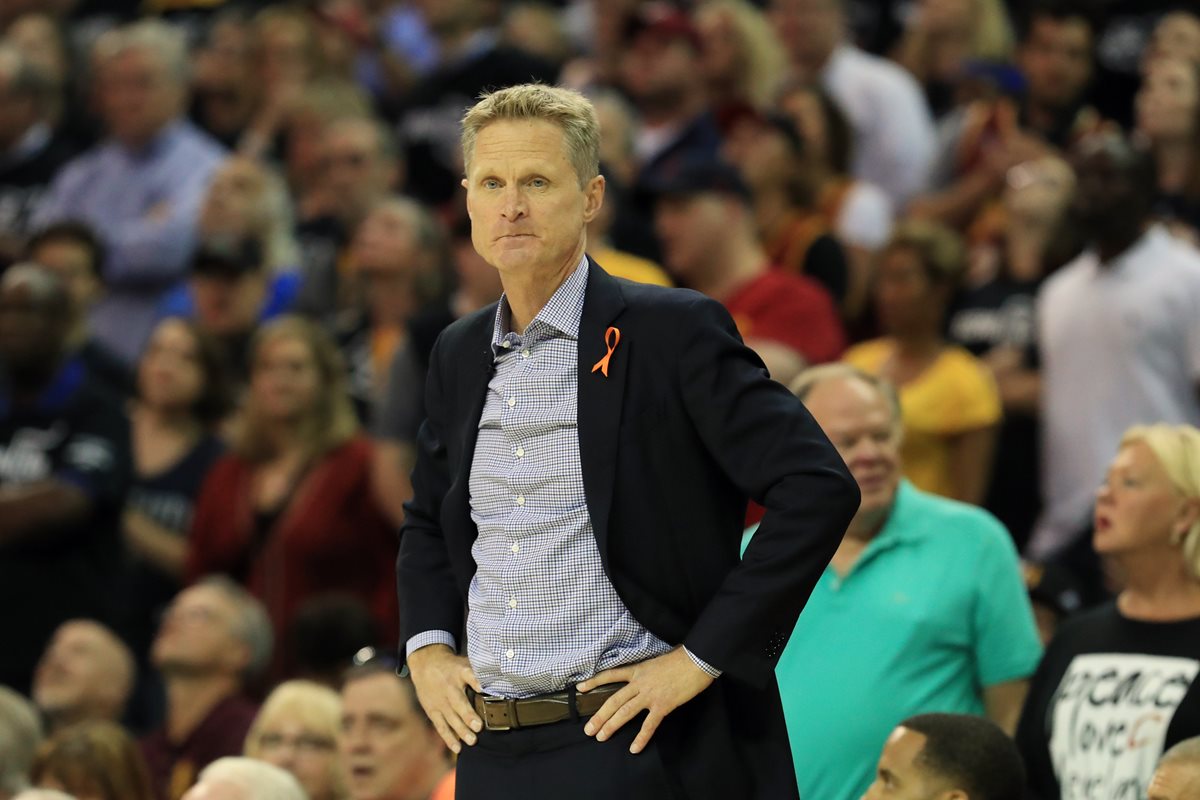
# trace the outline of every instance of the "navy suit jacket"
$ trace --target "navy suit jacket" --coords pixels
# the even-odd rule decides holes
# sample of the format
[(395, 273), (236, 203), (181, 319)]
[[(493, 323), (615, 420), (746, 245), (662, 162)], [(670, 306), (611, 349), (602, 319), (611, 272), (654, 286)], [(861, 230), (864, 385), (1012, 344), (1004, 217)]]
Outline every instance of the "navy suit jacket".
[[(742, 343), (732, 319), (720, 304), (694, 291), (647, 286), (613, 278), (591, 261), (578, 343), (578, 432), (585, 494), (603, 565), (619, 596), (641, 624), (667, 643), (680, 644), (725, 673), (706, 691), (668, 716), (656, 735), (663, 757), (691, 798), (795, 798), (797, 792), (774, 668), (803, 606), (841, 540), (859, 504), (859, 489), (840, 457), (805, 408), (785, 387), (769, 379), (760, 359)], [(453, 632), (462, 647), (468, 587), (476, 569), (470, 550), (478, 532), (470, 517), (468, 482), (480, 418), (493, 363), (491, 345), (496, 305), (451, 324), (434, 346), (427, 384), (427, 418), (419, 435), (413, 499), (406, 507), (398, 564), (402, 641), (428, 630)], [(741, 560), (739, 547), (748, 497), (767, 509), (760, 527)], [(605, 332), (612, 325), (621, 333), (606, 376), (591, 369), (606, 353)]]

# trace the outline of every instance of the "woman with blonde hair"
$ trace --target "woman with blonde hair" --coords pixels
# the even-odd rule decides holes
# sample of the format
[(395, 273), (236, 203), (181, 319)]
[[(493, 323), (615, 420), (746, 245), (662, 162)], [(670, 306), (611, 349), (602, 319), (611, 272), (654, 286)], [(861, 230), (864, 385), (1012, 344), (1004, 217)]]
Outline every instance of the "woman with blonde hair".
[(345, 800), (348, 796), (340, 761), (337, 740), (341, 719), (341, 703), (339, 695), (330, 688), (310, 681), (295, 680), (282, 683), (272, 691), (261, 708), (248, 733), (245, 745), (245, 755), (288, 770), (295, 776), (311, 800)]
[(707, 0), (694, 11), (694, 22), (703, 42), (703, 66), (709, 87), (711, 101), (716, 108), (747, 104), (759, 109), (766, 109), (772, 102), (781, 81), (787, 72), (787, 55), (775, 32), (763, 12), (745, 0)]
[[(213, 572), (225, 573), (242, 583), (267, 606), (278, 642), (287, 642), (286, 630), (297, 609), (310, 597), (333, 592), (349, 593), (367, 603), (383, 631), (397, 631), (398, 616), (393, 567), (398, 548), (396, 534), (372, 498), (369, 476), (372, 446), (360, 430), (348, 393), (344, 364), (330, 336), (312, 321), (288, 314), (262, 327), (251, 344), (250, 384), (245, 404), (235, 424), (230, 453), (215, 464), (203, 487), (194, 513), (187, 563), (189, 581)], [(285, 646), (277, 651), (272, 678), (287, 676), (292, 655)]]
[(1017, 737), (1037, 797), (1065, 797), (1069, 787), (1087, 786), (1091, 797), (1145, 797), (1158, 757), (1174, 744), (1200, 733), (1200, 531), (1200, 430), (1188, 425), (1155, 425), (1131, 427), (1125, 434), (1095, 498), (1093, 545), (1096, 554), (1106, 561), (1120, 588), (1116, 600), (1065, 622), (1054, 638), (1034, 679)]
[(136, 743), (118, 724), (106, 721), (89, 721), (65, 728), (43, 744), (35, 760), (32, 775), (34, 784), (42, 788), (63, 791), (86, 800), (154, 800), (147, 769)]

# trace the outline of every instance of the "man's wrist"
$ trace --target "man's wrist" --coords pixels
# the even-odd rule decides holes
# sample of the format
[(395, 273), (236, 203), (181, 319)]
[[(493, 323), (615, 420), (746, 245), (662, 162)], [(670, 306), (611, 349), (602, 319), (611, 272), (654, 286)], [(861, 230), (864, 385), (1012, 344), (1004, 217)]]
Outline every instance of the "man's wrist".
[(682, 649), (696, 666), (710, 677), (716, 679), (722, 675), (722, 671), (714, 667), (698, 657), (685, 646)]
[(408, 639), (405, 648), (406, 658), (411, 658), (416, 651), (434, 645), (443, 645), (447, 647), (453, 652), (457, 652), (457, 643), (455, 637), (449, 631), (433, 630), (418, 634)]

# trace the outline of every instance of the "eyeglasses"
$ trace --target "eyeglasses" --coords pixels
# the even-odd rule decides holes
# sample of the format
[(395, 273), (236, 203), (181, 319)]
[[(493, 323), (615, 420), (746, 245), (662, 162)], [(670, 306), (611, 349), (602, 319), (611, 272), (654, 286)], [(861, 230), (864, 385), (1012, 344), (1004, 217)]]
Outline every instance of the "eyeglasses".
[(299, 754), (309, 755), (330, 752), (335, 749), (336, 744), (332, 738), (313, 734), (303, 734), (293, 737), (287, 737), (277, 733), (265, 733), (259, 736), (259, 748), (264, 752), (281, 750), (289, 747)]

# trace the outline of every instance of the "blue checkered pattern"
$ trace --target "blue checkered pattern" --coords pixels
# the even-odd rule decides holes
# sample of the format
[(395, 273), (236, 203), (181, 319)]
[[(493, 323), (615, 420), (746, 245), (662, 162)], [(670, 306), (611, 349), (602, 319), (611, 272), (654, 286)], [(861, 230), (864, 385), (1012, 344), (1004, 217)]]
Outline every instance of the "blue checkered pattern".
[[(503, 298), (497, 310), (493, 342), (495, 369), (482, 413), (469, 483), (472, 518), (480, 532), (472, 550), (477, 569), (468, 593), (467, 652), (474, 670), (487, 694), (518, 698), (556, 692), (605, 670), (664, 654), (673, 648), (640, 626), (623, 603), (605, 574), (586, 504), (577, 431), (577, 346), (588, 272), (585, 258), (521, 335), (510, 331), (509, 306)], [(449, 632), (433, 631), (409, 639), (407, 652), (432, 643), (456, 644)], [(721, 673), (693, 656), (693, 662), (715, 677)]]

